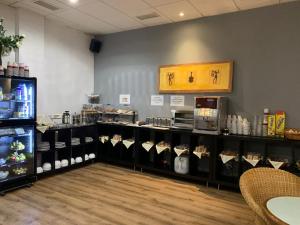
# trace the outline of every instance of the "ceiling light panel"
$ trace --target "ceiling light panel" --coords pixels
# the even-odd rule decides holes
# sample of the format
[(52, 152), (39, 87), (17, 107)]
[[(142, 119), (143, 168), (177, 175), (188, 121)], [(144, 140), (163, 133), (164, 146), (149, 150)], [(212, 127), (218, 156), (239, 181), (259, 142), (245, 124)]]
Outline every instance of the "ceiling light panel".
[(69, 1), (71, 0), (57, 0), (60, 1), (62, 3), (63, 3), (67, 5), (75, 8), (81, 5), (88, 4), (96, 2), (96, 0), (78, 0), (78, 1), (77, 3), (73, 3)]
[(155, 7), (158, 6), (164, 5), (177, 2), (181, 0), (143, 0), (146, 2), (150, 5)]
[(140, 11), (145, 9), (150, 8), (150, 6), (141, 0), (101, 0), (101, 1), (110, 6), (121, 11), (130, 16), (135, 16), (140, 13)]
[(159, 15), (156, 17), (149, 18), (140, 21), (141, 23), (147, 26), (151, 26), (164, 24), (172, 22), (171, 20), (160, 13), (157, 10), (153, 9), (144, 9), (146, 10), (141, 10), (137, 16), (137, 17), (142, 16), (142, 17), (145, 16), (153, 14)]
[(238, 11), (238, 9), (234, 3), (233, 1), (229, 0), (189, 0), (193, 6), (195, 6), (200, 13), (205, 16), (209, 16), (227, 13), (231, 12)]
[(104, 22), (102, 22), (92, 17), (73, 9), (59, 14), (58, 14), (47, 16), (47, 18), (50, 18), (55, 20), (66, 21), (64, 22), (75, 29), (81, 30), (90, 33), (98, 34), (103, 33), (109, 33), (121, 31), (122, 29), (117, 28)]
[[(156, 9), (167, 17), (176, 22), (179, 21), (192, 19), (201, 17), (201, 14), (195, 9), (196, 8), (186, 1), (182, 1), (174, 3), (156, 7)], [(184, 17), (180, 17), (179, 14), (180, 12), (184, 12), (185, 16)]]
[(279, 4), (279, 0), (234, 0), (239, 9), (244, 10), (255, 8), (257, 8), (271, 5), (278, 4)]
[(105, 4), (100, 2), (95, 2), (97, 3), (83, 5), (78, 7), (79, 10), (85, 13), (115, 26), (124, 29), (134, 29), (139, 28), (144, 26), (135, 19), (131, 18), (123, 13)]

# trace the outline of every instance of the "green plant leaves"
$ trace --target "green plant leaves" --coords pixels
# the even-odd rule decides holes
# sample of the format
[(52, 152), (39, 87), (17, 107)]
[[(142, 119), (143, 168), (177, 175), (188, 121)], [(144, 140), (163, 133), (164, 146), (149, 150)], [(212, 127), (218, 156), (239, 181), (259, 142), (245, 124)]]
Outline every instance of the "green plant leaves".
[(2, 17), (0, 20), (0, 52), (1, 56), (8, 55), (12, 50), (17, 49), (21, 46), (22, 42), (25, 37), (22, 35), (7, 35), (6, 37), (6, 29), (5, 31), (3, 24), (4, 20)]

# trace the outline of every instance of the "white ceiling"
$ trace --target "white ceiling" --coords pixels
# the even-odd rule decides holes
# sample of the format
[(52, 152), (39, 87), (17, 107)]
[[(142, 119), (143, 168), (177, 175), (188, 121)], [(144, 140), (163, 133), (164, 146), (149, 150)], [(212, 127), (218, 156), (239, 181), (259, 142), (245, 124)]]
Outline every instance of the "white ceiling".
[[(210, 16), (249, 9), (295, 1), (296, 0), (78, 0), (78, 3), (73, 4), (68, 0), (41, 0), (59, 9), (52, 11), (35, 4), (36, 0), (0, 0), (1, 3), (16, 7), (26, 8), (43, 15), (47, 18), (58, 21), (63, 24), (90, 34), (106, 34), (146, 27), (192, 19), (206, 16)], [(159, 17), (143, 20), (138, 19), (137, 16), (148, 15), (146, 14), (157, 13)], [(183, 17), (178, 16), (180, 12), (184, 13)]]

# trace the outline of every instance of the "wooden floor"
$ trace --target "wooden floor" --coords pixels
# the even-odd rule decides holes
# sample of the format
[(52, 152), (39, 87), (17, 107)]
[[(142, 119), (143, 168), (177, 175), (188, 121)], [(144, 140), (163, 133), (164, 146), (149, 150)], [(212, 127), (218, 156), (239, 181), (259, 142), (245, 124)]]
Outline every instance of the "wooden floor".
[(58, 225), (68, 224), (72, 225), (81, 224), (91, 225), (102, 224), (115, 224), (122, 225), (147, 224), (151, 225), (168, 224), (190, 225), (195, 224), (224, 224), (232, 224), (237, 225), (252, 224), (253, 215), (239, 193), (228, 192), (187, 183), (180, 182), (147, 174), (119, 168), (99, 163), (39, 181), (33, 187), (17, 190), (0, 198), (0, 224), (7, 225), (49, 224)]

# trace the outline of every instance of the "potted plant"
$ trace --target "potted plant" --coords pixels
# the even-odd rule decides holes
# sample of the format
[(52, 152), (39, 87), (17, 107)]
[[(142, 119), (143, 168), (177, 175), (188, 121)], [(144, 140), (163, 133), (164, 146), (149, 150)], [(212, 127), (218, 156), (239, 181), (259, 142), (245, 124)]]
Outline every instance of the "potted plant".
[(6, 29), (5, 31), (3, 24), (4, 20), (2, 17), (0, 20), (0, 65), (2, 65), (2, 56), (8, 55), (12, 50), (18, 49), (21, 45), (22, 41), (25, 37), (24, 35), (6, 35)]

